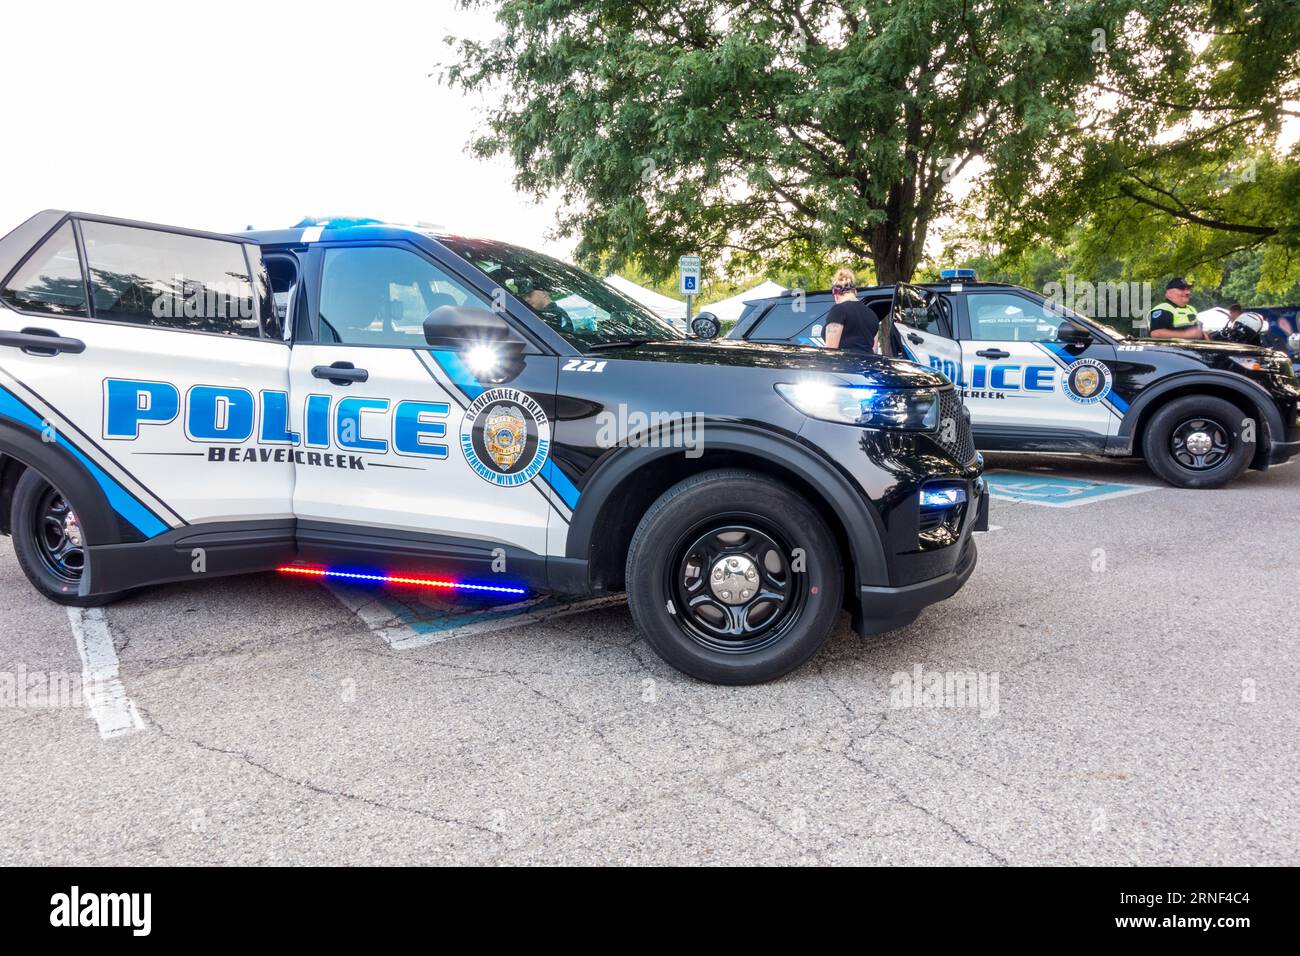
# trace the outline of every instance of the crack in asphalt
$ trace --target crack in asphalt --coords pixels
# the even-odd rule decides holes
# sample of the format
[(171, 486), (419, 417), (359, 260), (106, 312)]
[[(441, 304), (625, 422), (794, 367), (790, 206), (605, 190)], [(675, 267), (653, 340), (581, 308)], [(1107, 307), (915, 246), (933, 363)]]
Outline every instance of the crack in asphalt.
[(237, 758), (250, 767), (274, 779), (298, 788), (320, 795), (354, 802), (388, 812), (413, 815), (451, 826), (469, 829), (499, 842), (503, 840), (503, 835), (491, 828), (459, 818), (440, 815), (424, 809), (388, 803), (364, 795), (327, 787), (282, 773), (255, 759), (244, 751), (221, 747), (198, 740), (171, 733), (150, 714), (146, 714), (141, 707), (141, 712), (162, 737), (187, 744), (205, 752)]

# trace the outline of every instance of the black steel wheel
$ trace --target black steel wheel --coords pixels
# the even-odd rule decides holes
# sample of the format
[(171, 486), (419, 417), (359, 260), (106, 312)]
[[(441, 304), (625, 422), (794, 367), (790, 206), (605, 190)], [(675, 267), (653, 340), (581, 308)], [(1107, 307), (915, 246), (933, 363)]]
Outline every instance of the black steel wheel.
[(85, 550), (81, 527), (74, 510), (59, 490), (47, 484), (31, 514), (32, 527), (31, 531), (37, 555), (45, 569), (58, 580), (75, 588), (79, 585), (85, 566)]
[(1258, 423), (1252, 416), (1233, 403), (1219, 397), (1190, 395), (1177, 398), (1158, 408), (1143, 426), (1142, 443), (1143, 455), (1152, 471), (1167, 482), (1178, 487), (1203, 489), (1220, 487), (1234, 481), (1246, 470), (1255, 454)]
[(14, 549), (21, 568), (33, 586), (45, 596), (61, 604), (86, 607), (105, 604), (122, 597), (122, 592), (81, 596), (83, 580), (89, 572), (89, 545), (74, 503), (59, 487), (34, 469), (27, 468), (16, 483), (10, 513), (10, 526)]
[(806, 662), (826, 641), (842, 608), (843, 558), (821, 515), (789, 487), (757, 472), (720, 468), (688, 477), (664, 492), (644, 514), (630, 543), (625, 578), (630, 608), (641, 634), (665, 661), (692, 677), (719, 684), (753, 684), (776, 679)]
[(1170, 449), (1173, 456), (1183, 467), (1197, 471), (1208, 471), (1220, 465), (1231, 454), (1233, 438), (1224, 426), (1209, 418), (1194, 417), (1177, 426), (1171, 434)]
[(734, 515), (708, 519), (682, 536), (682, 542), (665, 568), (684, 629), (706, 648), (729, 653), (750, 653), (779, 640), (791, 623), (798, 618), (805, 596), (803, 574), (794, 570), (793, 546), (763, 519), (753, 515)]

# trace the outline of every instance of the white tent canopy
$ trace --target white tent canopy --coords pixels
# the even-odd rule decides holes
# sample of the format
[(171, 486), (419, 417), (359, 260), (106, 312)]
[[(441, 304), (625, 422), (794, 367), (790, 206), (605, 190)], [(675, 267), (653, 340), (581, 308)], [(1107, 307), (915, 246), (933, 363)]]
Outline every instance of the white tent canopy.
[(746, 302), (778, 295), (786, 291), (785, 287), (768, 279), (753, 288), (717, 302), (699, 307), (700, 311), (712, 313), (721, 321), (736, 321), (742, 313)]
[(604, 281), (619, 292), (648, 309), (662, 319), (672, 322), (683, 323), (685, 318), (685, 302), (677, 300), (641, 286), (627, 279), (617, 275), (609, 275)]
[(1227, 309), (1222, 307), (1213, 307), (1198, 313), (1198, 318), (1204, 330), (1208, 332), (1219, 331), (1227, 325), (1229, 320)]

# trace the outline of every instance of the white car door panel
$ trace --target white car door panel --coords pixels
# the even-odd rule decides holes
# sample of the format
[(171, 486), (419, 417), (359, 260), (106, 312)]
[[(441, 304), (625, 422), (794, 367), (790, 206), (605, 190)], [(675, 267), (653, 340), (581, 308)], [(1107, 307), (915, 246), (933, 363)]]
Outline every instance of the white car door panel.
[(550, 492), (540, 471), (548, 456), (559, 360), (528, 349), (508, 375), (481, 382), (468, 368), (467, 353), (429, 347), (424, 338), (423, 320), (439, 307), (485, 310), (490, 305), (445, 269), (407, 247), (378, 245), (323, 247), (320, 254), (319, 341), (295, 344), (291, 372), (293, 430), (302, 438), (293, 508), (300, 521), (380, 528), (464, 541), (468, 546), (503, 545), (544, 557), (551, 516), (567, 517), (567, 510)]
[(1107, 437), (1115, 433), (1121, 416), (1108, 401), (1115, 347), (1095, 339), (1087, 345), (1064, 344), (1056, 339), (1064, 318), (1023, 296), (1011, 292), (970, 292), (966, 298), (971, 336), (962, 342), (963, 388), (977, 436), (996, 433), (1013, 443), (1018, 430), (1029, 442), (1035, 436), (1057, 435), (1102, 447)]
[[(78, 350), (46, 354), (30, 349), (0, 348), (0, 401), (19, 403), (30, 411), (91, 470), (112, 503), (146, 538), (189, 523), (289, 517), (292, 509), (293, 462), (258, 453), (264, 438), (283, 426), (288, 393), (289, 347), (281, 340), (264, 335), (262, 303), (254, 291), (257, 268), (240, 241), (151, 227), (89, 219), (83, 222), (65, 221), (9, 280), (0, 314), (0, 331), (57, 335), (81, 343)], [(48, 297), (57, 279), (72, 296), (80, 245), (88, 265), (91, 315), (83, 295), (66, 315)]]

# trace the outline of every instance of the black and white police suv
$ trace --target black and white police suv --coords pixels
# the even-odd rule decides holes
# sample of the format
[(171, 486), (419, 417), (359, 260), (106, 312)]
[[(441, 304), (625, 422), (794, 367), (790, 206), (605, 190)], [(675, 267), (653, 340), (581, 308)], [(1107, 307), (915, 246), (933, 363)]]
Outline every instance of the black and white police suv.
[(333, 221), (282, 231), (221, 235), (49, 210), (35, 216), (0, 241), (0, 515), (35, 589), (61, 604), (99, 605), (141, 585), (271, 569), (294, 575), (517, 596), (542, 590), (583, 596), (625, 589), (641, 633), (670, 664), (701, 679), (725, 683), (768, 681), (798, 666), (822, 646), (843, 607), (863, 634), (898, 627), (963, 586), (976, 562), (972, 531), (988, 519), (982, 471), (959, 395), (942, 376), (909, 362), (790, 346), (690, 340), (578, 268), (510, 245), (360, 221)]
[[(1134, 338), (1063, 308), (1026, 288), (961, 278), (940, 283), (862, 289), (858, 297), (882, 319), (882, 349), (934, 369), (959, 386), (971, 416), (976, 447), (984, 451), (1059, 452), (1142, 457), (1161, 479), (1183, 488), (1210, 488), (1226, 485), (1249, 468), (1264, 470), (1300, 452), (1299, 390), (1292, 364), (1284, 352), (1234, 342)], [(822, 344), (824, 318), (833, 303), (831, 292), (794, 292), (748, 303), (728, 339), (758, 343)]]

